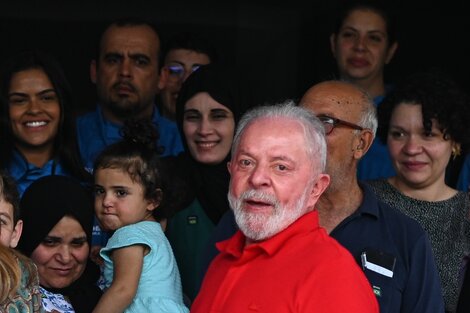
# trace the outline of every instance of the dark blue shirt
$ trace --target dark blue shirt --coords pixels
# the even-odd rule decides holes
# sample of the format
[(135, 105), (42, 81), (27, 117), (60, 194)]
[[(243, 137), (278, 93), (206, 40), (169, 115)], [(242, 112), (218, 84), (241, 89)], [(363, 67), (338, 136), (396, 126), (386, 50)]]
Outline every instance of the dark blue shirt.
[[(403, 312), (444, 312), (444, 305), (439, 276), (427, 235), (418, 222), (400, 212), (377, 199), (375, 195), (368, 186), (361, 184), (364, 196), (363, 201), (358, 210), (340, 223), (330, 234), (334, 238), (350, 251), (364, 271), (377, 297), (382, 313)], [(378, 254), (389, 260), (394, 258), (393, 277), (389, 277), (364, 267), (361, 256), (364, 252), (373, 261), (373, 254)], [(382, 262), (373, 262), (378, 265)]]

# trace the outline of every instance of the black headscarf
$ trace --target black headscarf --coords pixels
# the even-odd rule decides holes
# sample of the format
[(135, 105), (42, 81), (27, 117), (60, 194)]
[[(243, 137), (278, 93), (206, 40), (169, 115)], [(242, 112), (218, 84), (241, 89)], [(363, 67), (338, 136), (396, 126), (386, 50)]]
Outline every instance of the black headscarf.
[(184, 136), (183, 127), (184, 108), (187, 101), (200, 92), (207, 92), (213, 99), (226, 107), (232, 112), (236, 126), (243, 113), (252, 105), (251, 92), (241, 78), (238, 72), (233, 68), (221, 65), (212, 64), (199, 67), (201, 68), (190, 75), (183, 85), (178, 97), (176, 107), (176, 123), (183, 138), (183, 142), (186, 152), (178, 157), (178, 169), (174, 169), (182, 175), (186, 175), (191, 193), (189, 197), (191, 201), (196, 197), (209, 218), (216, 224), (224, 213), (229, 209), (227, 197), (230, 176), (227, 169), (227, 163), (231, 157), (229, 152), (223, 161), (215, 165), (202, 164), (194, 159), (189, 152), (186, 139)]
[[(42, 177), (31, 184), (26, 190), (20, 202), (21, 218), (23, 222), (23, 232), (17, 248), (24, 254), (30, 257), (33, 252), (56, 224), (65, 216), (71, 216), (79, 222), (86, 234), (89, 246), (91, 246), (91, 240), (94, 214), (92, 193), (71, 177), (55, 175)], [(82, 275), (68, 287), (59, 289), (49, 288), (44, 288), (52, 292), (61, 294), (69, 298), (76, 313), (90, 313), (97, 303), (102, 293), (96, 283), (99, 277), (99, 268), (89, 260)]]

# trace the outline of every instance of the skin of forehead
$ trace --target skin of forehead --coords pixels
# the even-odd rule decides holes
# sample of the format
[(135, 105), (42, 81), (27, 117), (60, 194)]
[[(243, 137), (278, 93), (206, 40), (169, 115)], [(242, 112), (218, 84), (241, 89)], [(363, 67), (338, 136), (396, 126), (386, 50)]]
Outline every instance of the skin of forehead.
[[(159, 36), (150, 26), (146, 25), (126, 25), (124, 26), (110, 25), (103, 34), (100, 43), (100, 49), (103, 54), (106, 44), (110, 45), (116, 37), (124, 37), (123, 33), (127, 34), (130, 30), (135, 30), (140, 29), (142, 30), (140, 36), (144, 39), (149, 39), (150, 36), (154, 42), (158, 54), (160, 47), (160, 40)], [(136, 40), (129, 36), (129, 40)], [(141, 39), (140, 37), (137, 39)]]
[[(252, 136), (252, 132), (257, 133), (260, 131), (260, 127), (264, 131), (268, 130), (268, 133), (276, 134), (280, 138), (287, 136), (291, 138), (295, 136), (301, 135), (304, 142), (306, 142), (307, 138), (305, 126), (299, 121), (293, 118), (282, 116), (266, 116), (255, 119), (247, 125), (241, 136), (238, 146), (238, 148), (244, 144), (246, 144), (244, 141), (248, 134)], [(285, 134), (284, 129), (289, 129), (289, 133)]]
[(346, 108), (350, 109), (355, 108), (362, 109), (367, 101), (366, 95), (356, 87), (348, 83), (340, 82), (323, 82), (325, 83), (320, 83), (310, 88), (302, 98), (301, 103), (308, 107), (310, 104), (314, 104), (316, 102), (324, 102), (328, 101), (342, 108)]
[(355, 24), (351, 25), (351, 18), (354, 14), (362, 16), (365, 15), (369, 15), (368, 19), (361, 20), (360, 17), (356, 17), (356, 22), (360, 22), (360, 26), (369, 31), (378, 31), (382, 33), (388, 38), (387, 28), (387, 24), (382, 15), (375, 11), (367, 8), (358, 8), (351, 11), (343, 21), (342, 28), (347, 27), (356, 26)]

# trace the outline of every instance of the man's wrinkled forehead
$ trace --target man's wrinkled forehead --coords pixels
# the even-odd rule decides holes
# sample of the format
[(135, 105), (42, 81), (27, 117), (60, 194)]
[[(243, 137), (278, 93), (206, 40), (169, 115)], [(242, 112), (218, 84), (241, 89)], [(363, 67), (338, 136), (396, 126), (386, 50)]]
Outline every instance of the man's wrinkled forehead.
[(361, 110), (366, 102), (367, 100), (367, 96), (359, 90), (347, 84), (337, 83), (339, 84), (326, 84), (311, 88), (304, 96), (301, 100), (301, 105), (314, 111), (320, 110), (332, 111), (330, 112), (314, 112), (317, 113), (334, 113), (338, 110), (351, 112), (356, 109)]

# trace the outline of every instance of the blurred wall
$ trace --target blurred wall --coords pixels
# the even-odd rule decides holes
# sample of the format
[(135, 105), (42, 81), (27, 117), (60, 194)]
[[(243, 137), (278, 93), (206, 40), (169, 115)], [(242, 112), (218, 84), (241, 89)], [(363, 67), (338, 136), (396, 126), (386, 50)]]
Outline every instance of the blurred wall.
[[(52, 53), (62, 64), (76, 96), (78, 112), (90, 110), (95, 106), (95, 89), (88, 76), (89, 64), (92, 59), (98, 35), (106, 23), (120, 16), (139, 16), (153, 20), (157, 25), (163, 39), (178, 31), (191, 30), (201, 33), (214, 43), (223, 62), (235, 64), (244, 72), (254, 88), (257, 102), (278, 101), (287, 98), (298, 98), (309, 86), (320, 80), (334, 77), (334, 62), (329, 51), (329, 35), (334, 10), (339, 1), (286, 1), (279, 3), (268, 1), (250, 1), (244, 0), (228, 2), (216, 1), (151, 1), (147, 0), (119, 1), (71, 1), (44, 0), (40, 1), (1, 1), (0, 6), (0, 35), (1, 41), (0, 62), (21, 49), (38, 48)], [(470, 82), (467, 72), (470, 68), (469, 49), (465, 43), (470, 22), (464, 15), (463, 2), (453, 1), (438, 5), (420, 1), (393, 1), (393, 5), (401, 12), (399, 16), (400, 45), (396, 57), (387, 68), (386, 79), (390, 82), (398, 81), (402, 77), (415, 70), (438, 66), (449, 72), (466, 88)]]

